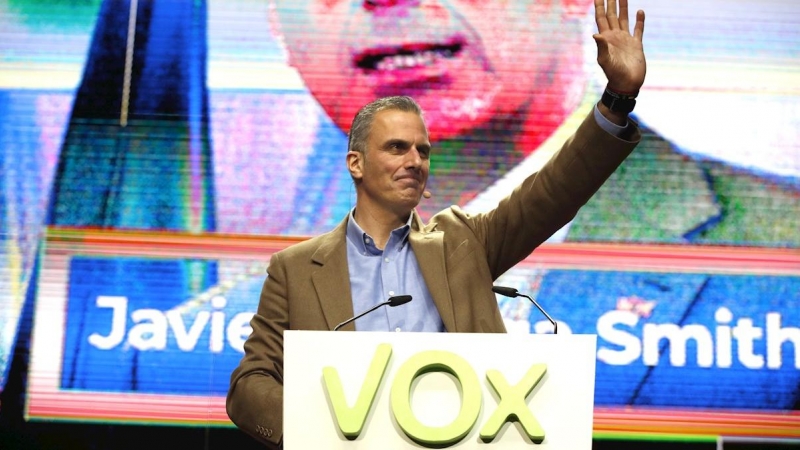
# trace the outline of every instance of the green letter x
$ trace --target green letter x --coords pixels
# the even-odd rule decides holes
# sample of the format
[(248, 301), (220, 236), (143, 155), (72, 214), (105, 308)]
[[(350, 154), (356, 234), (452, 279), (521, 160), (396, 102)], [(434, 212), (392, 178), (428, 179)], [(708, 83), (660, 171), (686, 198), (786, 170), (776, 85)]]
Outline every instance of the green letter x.
[(497, 408), (481, 429), (480, 436), (485, 443), (493, 440), (505, 422), (516, 419), (522, 426), (528, 436), (533, 442), (540, 443), (544, 440), (545, 435), (544, 431), (526, 404), (526, 398), (539, 382), (546, 371), (546, 364), (534, 364), (519, 383), (513, 387), (509, 385), (504, 376), (497, 370), (487, 370), (487, 378), (493, 388), (500, 398), (500, 402)]

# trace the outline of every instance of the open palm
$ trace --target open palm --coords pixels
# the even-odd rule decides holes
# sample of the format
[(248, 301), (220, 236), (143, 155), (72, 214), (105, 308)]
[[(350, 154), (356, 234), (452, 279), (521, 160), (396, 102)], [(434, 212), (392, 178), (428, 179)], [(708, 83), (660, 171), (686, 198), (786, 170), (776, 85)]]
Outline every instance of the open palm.
[(628, 13), (628, 0), (619, 0), (619, 11), (617, 11), (617, 0), (609, 0), (607, 6), (605, 0), (595, 0), (595, 17), (598, 29), (598, 33), (593, 36), (597, 44), (598, 50), (598, 62), (607, 77), (609, 88), (617, 92), (632, 94), (637, 93), (644, 82), (646, 71), (646, 62), (644, 54), (642, 40), (644, 31), (645, 13), (641, 10), (636, 13), (636, 21), (632, 35), (629, 28)]

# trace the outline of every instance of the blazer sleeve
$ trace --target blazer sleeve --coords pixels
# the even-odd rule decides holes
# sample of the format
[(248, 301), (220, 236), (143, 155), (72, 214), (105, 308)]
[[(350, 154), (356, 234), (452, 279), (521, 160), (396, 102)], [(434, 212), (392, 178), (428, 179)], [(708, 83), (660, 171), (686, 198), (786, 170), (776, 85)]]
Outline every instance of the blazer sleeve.
[(462, 211), (464, 221), (471, 224), (475, 234), (482, 240), (493, 279), (497, 278), (527, 256), (539, 245), (575, 217), (578, 211), (635, 148), (641, 137), (637, 125), (632, 122), (630, 126), (636, 127), (629, 140), (623, 140), (608, 133), (598, 125), (592, 112), (584, 120), (574, 135), (567, 140), (562, 147), (541, 170), (531, 175), (494, 209), (488, 213), (470, 216)]
[(252, 332), (244, 345), (244, 355), (238, 367), (233, 371), (226, 401), (227, 413), (231, 420), (241, 429), (269, 447), (276, 449), (281, 447), (282, 440), (283, 406), (283, 331), (288, 328), (289, 314), (286, 281), (286, 270), (281, 258), (281, 253), (277, 253), (271, 258), (256, 314), (251, 321)]

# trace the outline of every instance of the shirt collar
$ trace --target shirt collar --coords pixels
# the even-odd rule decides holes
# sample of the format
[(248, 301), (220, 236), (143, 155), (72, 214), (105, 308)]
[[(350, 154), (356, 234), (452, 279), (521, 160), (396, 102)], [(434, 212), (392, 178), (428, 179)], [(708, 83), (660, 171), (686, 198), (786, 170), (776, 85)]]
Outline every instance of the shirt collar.
[[(377, 248), (372, 237), (367, 234), (357, 223), (354, 216), (355, 208), (353, 208), (348, 217), (348, 221), (346, 229), (346, 234), (347, 238), (358, 250), (358, 252), (364, 255), (380, 255), (384, 252)], [(407, 223), (399, 227), (392, 231), (391, 242), (393, 236), (400, 247), (406, 244), (410, 233), (412, 220), (414, 215), (410, 214)]]

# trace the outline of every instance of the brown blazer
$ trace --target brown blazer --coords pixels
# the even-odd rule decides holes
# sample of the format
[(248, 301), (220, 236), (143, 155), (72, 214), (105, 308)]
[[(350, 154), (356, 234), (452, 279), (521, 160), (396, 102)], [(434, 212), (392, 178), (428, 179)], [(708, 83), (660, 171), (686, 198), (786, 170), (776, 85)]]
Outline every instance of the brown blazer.
[[(409, 240), (428, 288), (448, 332), (506, 332), (492, 288), (493, 281), (532, 252), (535, 248), (570, 220), (635, 147), (640, 137), (637, 129), (630, 142), (616, 138), (601, 129), (590, 113), (576, 133), (540, 171), (530, 176), (492, 211), (485, 214), (471, 215), (454, 206), (438, 213), (425, 225), (414, 212)], [(272, 256), (256, 313), (251, 322), (253, 331), (244, 345), (245, 354), (232, 376), (226, 405), (229, 417), (238, 427), (271, 447), (277, 447), (282, 440), (283, 374), (283, 331), (288, 329), (309, 330), (330, 330), (339, 323), (353, 316), (345, 238), (346, 220), (332, 231), (291, 247)], [(349, 324), (345, 329), (353, 330), (355, 325)]]

